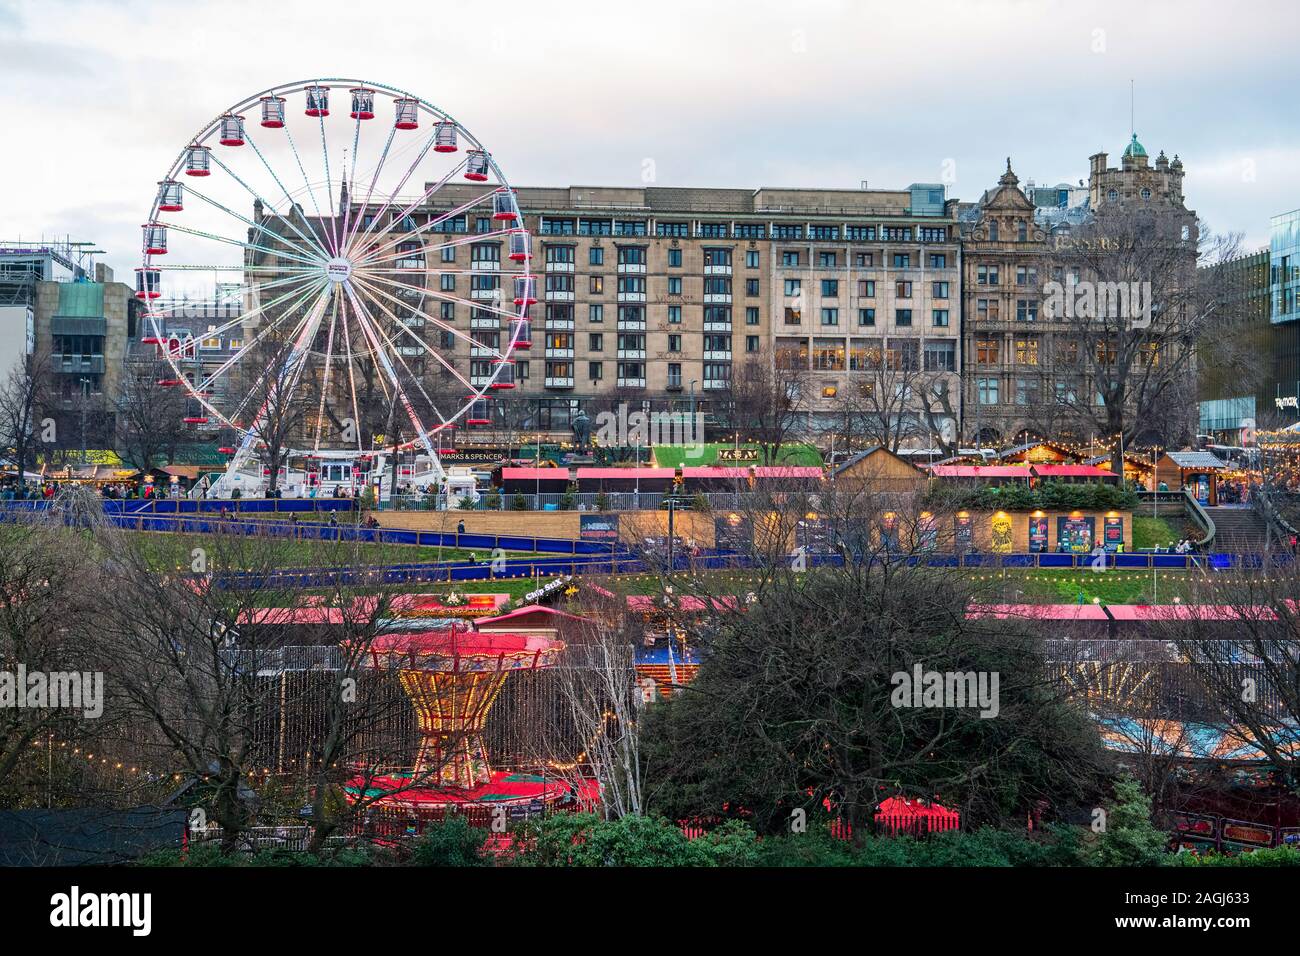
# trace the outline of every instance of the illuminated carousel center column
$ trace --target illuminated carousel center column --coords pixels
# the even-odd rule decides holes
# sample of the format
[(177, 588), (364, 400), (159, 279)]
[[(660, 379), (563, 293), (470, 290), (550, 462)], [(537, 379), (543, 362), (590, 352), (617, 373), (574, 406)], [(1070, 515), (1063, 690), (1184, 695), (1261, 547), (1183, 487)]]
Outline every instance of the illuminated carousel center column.
[(563, 642), (539, 635), (479, 632), (452, 628), (429, 631), (396, 633), (378, 637), (370, 647), (370, 666), (395, 673), (417, 716), (420, 742), (412, 773), (379, 778), (370, 786), (393, 791), (380, 800), (380, 805), (419, 810), (449, 805), (539, 801), (547, 805), (566, 797), (570, 789), (559, 781), (493, 772), (481, 734), (492, 705), (510, 673), (553, 667), (565, 647)]

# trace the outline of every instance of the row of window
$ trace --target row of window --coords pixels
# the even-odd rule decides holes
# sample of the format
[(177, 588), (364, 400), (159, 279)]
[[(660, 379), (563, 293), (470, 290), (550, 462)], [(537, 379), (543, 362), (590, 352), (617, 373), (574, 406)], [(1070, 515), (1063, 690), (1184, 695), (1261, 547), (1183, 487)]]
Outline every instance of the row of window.
[[(780, 223), (771, 224), (717, 222), (657, 221), (652, 234), (660, 238), (702, 238), (759, 240), (763, 239), (868, 242), (881, 240), (895, 242), (944, 242), (949, 240), (948, 226), (845, 226), (822, 224)], [(646, 236), (650, 234), (647, 223), (642, 220), (631, 221), (577, 217), (543, 217), (539, 221), (538, 234), (552, 236)]]
[(850, 339), (848, 345), (841, 339), (814, 339), (810, 349), (805, 341), (792, 345), (777, 344), (775, 362), (778, 369), (797, 370), (811, 368), (816, 371), (869, 371), (883, 368), (898, 371), (957, 372), (957, 343), (955, 339), (918, 340), (917, 339)]
[[(548, 360), (542, 363), (546, 383), (552, 387), (567, 387), (573, 384), (577, 362)], [(614, 363), (617, 378), (620, 384), (629, 387), (644, 387), (646, 383), (646, 363), (639, 361), (621, 361)], [(702, 379), (706, 383), (727, 383), (731, 377), (731, 364), (727, 362), (703, 362), (701, 368)], [(681, 388), (683, 384), (682, 364), (669, 362), (666, 366), (666, 386), (671, 389)], [(605, 361), (590, 361), (585, 363), (588, 380), (594, 382), (605, 380)], [(470, 362), (470, 378), (488, 379), (493, 371), (491, 362)], [(530, 361), (515, 362), (515, 381), (528, 381), (531, 377)]]
[[(822, 278), (820, 282), (820, 293), (823, 298), (837, 298), (840, 293), (841, 280)], [(877, 281), (869, 278), (857, 281), (857, 294), (859, 298), (875, 298)], [(914, 283), (908, 280), (896, 280), (895, 285), (895, 298), (913, 298)], [(784, 295), (789, 296), (802, 296), (803, 279), (786, 278), (784, 282)], [(950, 283), (946, 281), (936, 281), (931, 283), (932, 298), (945, 299), (950, 298)]]
[[(841, 311), (838, 307), (821, 307), (820, 312), (820, 324), (824, 327), (835, 327), (840, 325)], [(877, 310), (873, 307), (857, 308), (857, 326), (862, 327), (875, 327), (877, 323)], [(894, 311), (894, 327), (912, 327), (914, 323), (914, 309), (901, 308)], [(950, 328), (950, 312), (946, 309), (932, 309), (931, 314), (931, 326), (938, 328)], [(786, 307), (784, 321), (785, 326), (803, 325), (802, 309)]]

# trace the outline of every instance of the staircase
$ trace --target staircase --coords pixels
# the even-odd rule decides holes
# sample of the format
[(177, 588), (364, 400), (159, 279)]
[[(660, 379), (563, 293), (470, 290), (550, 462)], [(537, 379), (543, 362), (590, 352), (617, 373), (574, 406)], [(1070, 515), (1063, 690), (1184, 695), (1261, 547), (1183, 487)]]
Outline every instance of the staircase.
[(1264, 552), (1271, 543), (1266, 521), (1255, 509), (1247, 507), (1211, 507), (1204, 509), (1215, 524), (1215, 534), (1210, 546), (1211, 551), (1224, 553)]

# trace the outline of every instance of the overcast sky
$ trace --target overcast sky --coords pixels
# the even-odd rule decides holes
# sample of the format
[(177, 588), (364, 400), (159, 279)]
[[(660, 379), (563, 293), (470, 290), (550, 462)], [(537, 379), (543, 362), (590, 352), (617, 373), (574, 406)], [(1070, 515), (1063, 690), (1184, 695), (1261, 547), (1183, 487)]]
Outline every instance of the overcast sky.
[(1267, 244), (1269, 216), (1300, 206), (1300, 116), (1296, 64), (1300, 6), (1292, 0), (1269, 2), (909, 2), (545, 2), (255, 2), (85, 2), (0, 0), (0, 112), (8, 129), (0, 140), (0, 239), (70, 236), (99, 242), (120, 279), (138, 262), (139, 225), (148, 213), (157, 182), (190, 136), (227, 106), (268, 87), (312, 76), (359, 77), (411, 90), (455, 115), (490, 147), (513, 183), (520, 185), (584, 184), (690, 186), (902, 187), (912, 182), (951, 179), (948, 195), (971, 201), (996, 181), (1009, 154), (1022, 183), (1086, 179), (1088, 155), (1107, 150), (1114, 166), (1129, 136), (1129, 80), (1136, 83), (1136, 131), (1150, 153), (1180, 154), (1187, 168), (1186, 198), (1215, 232), (1241, 231), (1249, 247)]

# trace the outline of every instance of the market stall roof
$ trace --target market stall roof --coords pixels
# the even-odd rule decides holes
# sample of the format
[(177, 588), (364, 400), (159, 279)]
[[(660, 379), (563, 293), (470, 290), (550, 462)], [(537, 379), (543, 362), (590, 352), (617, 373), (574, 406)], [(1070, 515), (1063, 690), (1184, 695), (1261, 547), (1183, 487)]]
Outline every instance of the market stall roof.
[(526, 480), (569, 481), (569, 473), (567, 469), (559, 468), (513, 467), (502, 468), (502, 480)]
[(673, 468), (658, 468), (650, 467), (630, 468), (608, 467), (579, 467), (577, 471), (578, 480), (589, 479), (623, 479), (627, 480), (672, 479), (675, 473)]
[(1244, 607), (1224, 605), (1171, 604), (1167, 605), (1107, 605), (1107, 611), (1115, 621), (1151, 621), (1174, 620), (1225, 621), (1242, 620), (1276, 620), (1276, 613), (1266, 606)]
[(1037, 475), (1044, 478), (1067, 477), (1084, 477), (1104, 479), (1117, 477), (1110, 470), (1090, 465), (1063, 465), (1035, 464), (1030, 469)]
[[(684, 612), (702, 612), (711, 604), (714, 610), (733, 610), (741, 605), (735, 596), (722, 596), (706, 599), (691, 595), (686, 595), (677, 599), (676, 608)], [(649, 612), (658, 609), (661, 605), (656, 603), (655, 597), (648, 595), (628, 595), (627, 600), (628, 610), (636, 612)]]
[(1033, 475), (1029, 467), (1021, 465), (980, 466), (976, 465), (941, 465), (923, 466), (932, 476), (946, 478), (978, 478), (982, 479), (1009, 478), (1028, 481)]
[(478, 630), (508, 622), (515, 627), (525, 626), (534, 621), (550, 625), (562, 620), (583, 621), (583, 617), (549, 607), (535, 604), (521, 607), (502, 615), (476, 619), (472, 625)]
[(721, 467), (708, 466), (682, 468), (683, 478), (741, 478), (746, 479), (750, 477), (769, 479), (807, 479), (824, 477), (823, 468), (811, 466), (762, 466), (748, 467), (727, 466)]
[(991, 617), (998, 619), (1007, 619), (1011, 618), (1047, 621), (1108, 621), (1106, 610), (1102, 605), (1086, 604), (992, 604), (972, 606), (967, 612), (967, 618)]
[(1198, 451), (1192, 452), (1167, 452), (1166, 456), (1176, 465), (1180, 468), (1191, 470), (1221, 470), (1227, 467), (1225, 462), (1210, 452)]

